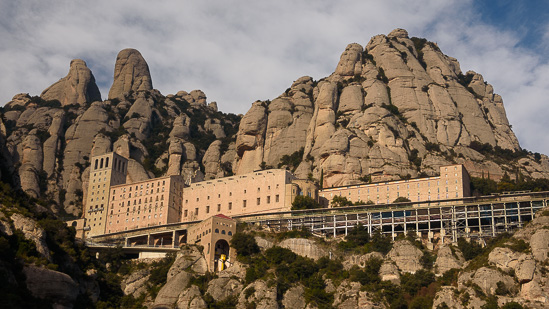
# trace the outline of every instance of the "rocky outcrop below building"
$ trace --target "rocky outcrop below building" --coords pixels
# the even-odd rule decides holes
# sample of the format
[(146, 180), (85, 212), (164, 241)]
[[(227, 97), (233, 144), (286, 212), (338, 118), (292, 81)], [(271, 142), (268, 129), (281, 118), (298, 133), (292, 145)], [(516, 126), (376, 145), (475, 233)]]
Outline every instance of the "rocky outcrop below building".
[(14, 179), (23, 190), (34, 197), (48, 197), (56, 201), (53, 211), (76, 215), (81, 212), (89, 174), (88, 163), (91, 156), (114, 151), (128, 158), (128, 182), (164, 175), (181, 174), (188, 183), (273, 167), (287, 167), (300, 178), (322, 179), (324, 187), (353, 184), (365, 181), (380, 181), (437, 174), (441, 165), (460, 163), (475, 177), (532, 179), (549, 177), (549, 157), (522, 150), (508, 122), (502, 99), (480, 74), (470, 71), (462, 72), (457, 60), (444, 54), (436, 44), (420, 38), (410, 37), (404, 29), (397, 29), (387, 35), (377, 35), (364, 45), (353, 43), (345, 48), (333, 74), (318, 81), (306, 76), (299, 78), (281, 95), (271, 100), (254, 102), (243, 117), (219, 112), (217, 102), (208, 102), (206, 94), (200, 90), (184, 91), (166, 95), (153, 88), (152, 78), (145, 57), (135, 49), (122, 49), (115, 60), (113, 82), (106, 100), (102, 100), (92, 73), (83, 60), (72, 60), (68, 75), (45, 89), (39, 98), (20, 93), (4, 106), (1, 116), (0, 150), (7, 159), (0, 163), (1, 172)]

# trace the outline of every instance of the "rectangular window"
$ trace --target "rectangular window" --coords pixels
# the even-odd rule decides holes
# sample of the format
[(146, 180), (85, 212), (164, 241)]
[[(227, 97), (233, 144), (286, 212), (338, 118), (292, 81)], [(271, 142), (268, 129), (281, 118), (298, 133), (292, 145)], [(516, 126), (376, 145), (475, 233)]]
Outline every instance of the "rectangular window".
[(243, 200), (243, 206), (245, 209), (247, 202), (246, 200)]
[(210, 209), (210, 206), (206, 206), (206, 213), (209, 213)]
[(257, 198), (257, 205), (260, 205), (260, 198)]
[(275, 202), (279, 202), (279, 195), (277, 195), (279, 194), (275, 195)]
[(232, 202), (229, 202), (228, 205), (228, 210), (232, 210)]
[(195, 214), (197, 217), (199, 210), (198, 208), (195, 208)]
[(217, 207), (217, 211), (220, 212), (221, 210), (221, 204), (218, 204)]
[(267, 196), (267, 204), (270, 204), (270, 196)]
[(187, 217), (188, 215), (188, 210), (184, 210), (184, 217)]

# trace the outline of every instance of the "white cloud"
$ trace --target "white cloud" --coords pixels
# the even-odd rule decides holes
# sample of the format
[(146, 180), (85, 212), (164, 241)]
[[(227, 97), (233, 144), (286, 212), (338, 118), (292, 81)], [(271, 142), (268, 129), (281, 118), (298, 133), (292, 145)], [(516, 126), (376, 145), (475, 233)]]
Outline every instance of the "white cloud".
[[(31, 1), (19, 2), (0, 0), (0, 102), (4, 103), (17, 93), (28, 92), (35, 96), (67, 73), (70, 59), (84, 58), (93, 72), (105, 99), (110, 87), (116, 55), (121, 49), (129, 47), (138, 49), (148, 62), (155, 87), (165, 94), (200, 89), (225, 112), (245, 113), (255, 99), (271, 99), (279, 95), (296, 79), (304, 75), (319, 79), (332, 73), (346, 44), (354, 42), (366, 45), (372, 35), (387, 33), (398, 27), (407, 29), (411, 36), (425, 37), (436, 42), (446, 54), (458, 58), (464, 71), (472, 69), (482, 74), (504, 98), (510, 121), (524, 147), (549, 154), (549, 142), (543, 133), (544, 105), (547, 96), (548, 64), (539, 52), (516, 47), (520, 34), (499, 30), (482, 22), (480, 16), (472, 10), (472, 1), (403, 0), (389, 1), (270, 1), (104, 1)], [(549, 34), (544, 42), (549, 42)]]

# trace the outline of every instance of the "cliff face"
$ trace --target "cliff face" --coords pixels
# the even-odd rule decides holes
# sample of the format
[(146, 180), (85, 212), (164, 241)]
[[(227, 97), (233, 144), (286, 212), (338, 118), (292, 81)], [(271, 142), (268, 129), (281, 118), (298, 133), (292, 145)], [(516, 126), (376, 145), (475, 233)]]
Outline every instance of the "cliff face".
[(53, 210), (78, 215), (86, 195), (89, 157), (114, 150), (129, 159), (128, 183), (166, 174), (182, 174), (187, 182), (249, 172), (260, 168), (286, 166), (302, 178), (312, 177), (324, 180), (324, 187), (351, 184), (368, 179), (376, 181), (435, 174), (441, 164), (463, 163), (473, 176), (489, 175), (497, 179), (504, 175), (549, 178), (549, 161), (546, 156), (534, 155), (522, 150), (507, 120), (501, 97), (475, 72), (462, 73), (456, 59), (444, 55), (436, 45), (423, 39), (409, 38), (405, 30), (397, 29), (389, 34), (374, 36), (364, 49), (359, 43), (347, 45), (333, 74), (318, 81), (308, 77), (300, 77), (281, 95), (271, 101), (255, 101), (244, 117), (218, 112), (216, 102), (207, 102), (206, 94), (199, 90), (183, 91), (165, 96), (153, 88), (148, 65), (140, 53), (132, 49), (122, 50), (117, 57), (114, 69), (114, 80), (107, 100), (102, 101), (92, 73), (82, 60), (72, 60), (68, 75), (45, 90), (39, 98), (20, 93), (3, 107), (0, 148), (6, 159), (1, 164), (3, 176), (13, 176), (22, 189), (33, 196), (47, 196), (59, 202)]
[(152, 88), (152, 83), (147, 63), (137, 50), (125, 49), (119, 53), (115, 64), (114, 81), (109, 94), (109, 100), (102, 101), (91, 73), (82, 60), (72, 60), (69, 75), (45, 90), (40, 97), (31, 97), (27, 94), (16, 95), (2, 110), (2, 147), (6, 148), (4, 156), (16, 164), (5, 163), (6, 174), (12, 174), (21, 188), (32, 196), (53, 198), (59, 204), (51, 210), (77, 215), (81, 213), (82, 202), (85, 198), (89, 175), (88, 162), (92, 156), (114, 151), (130, 159), (128, 166), (128, 182), (138, 181), (166, 174), (182, 174), (187, 181), (201, 181), (205, 177), (213, 178), (232, 173), (231, 163), (234, 159), (234, 139), (240, 116), (218, 112), (215, 101), (207, 105), (205, 94), (199, 90), (164, 96)]
[[(483, 172), (499, 179), (505, 172), (516, 173), (517, 167), (523, 174), (537, 178), (548, 176), (549, 166), (546, 156), (537, 160), (521, 150), (519, 143), (508, 122), (501, 97), (494, 93), (492, 86), (484, 81), (481, 75), (471, 71), (463, 74), (456, 59), (444, 55), (436, 45), (423, 39), (409, 38), (406, 30), (398, 29), (387, 35), (379, 35), (372, 38), (365, 48), (355, 43), (347, 46), (333, 74), (316, 82), (309, 77), (303, 77), (294, 82), (286, 92), (270, 102), (256, 102), (243, 118), (236, 141), (237, 157), (235, 172), (240, 173), (252, 171), (262, 165), (277, 166), (282, 156), (289, 155), (303, 148), (302, 160), (296, 170), (299, 177), (307, 177), (310, 173), (319, 180), (322, 172), (325, 186), (349, 185), (368, 174), (373, 180), (394, 179), (407, 176), (416, 177), (422, 172), (433, 175), (441, 164), (464, 163), (473, 176), (480, 176)], [(512, 160), (498, 160), (504, 153), (521, 160), (518, 165)]]

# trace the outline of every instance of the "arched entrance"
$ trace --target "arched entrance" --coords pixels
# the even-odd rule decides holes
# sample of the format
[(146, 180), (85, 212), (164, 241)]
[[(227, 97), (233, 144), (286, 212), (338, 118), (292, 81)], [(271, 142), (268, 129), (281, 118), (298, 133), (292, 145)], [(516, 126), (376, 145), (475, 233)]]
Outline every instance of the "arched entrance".
[(214, 260), (216, 264), (217, 270), (221, 270), (226, 268), (225, 262), (229, 257), (230, 246), (229, 245), (227, 241), (223, 239), (219, 239), (215, 244), (214, 249), (215, 250), (214, 255)]

